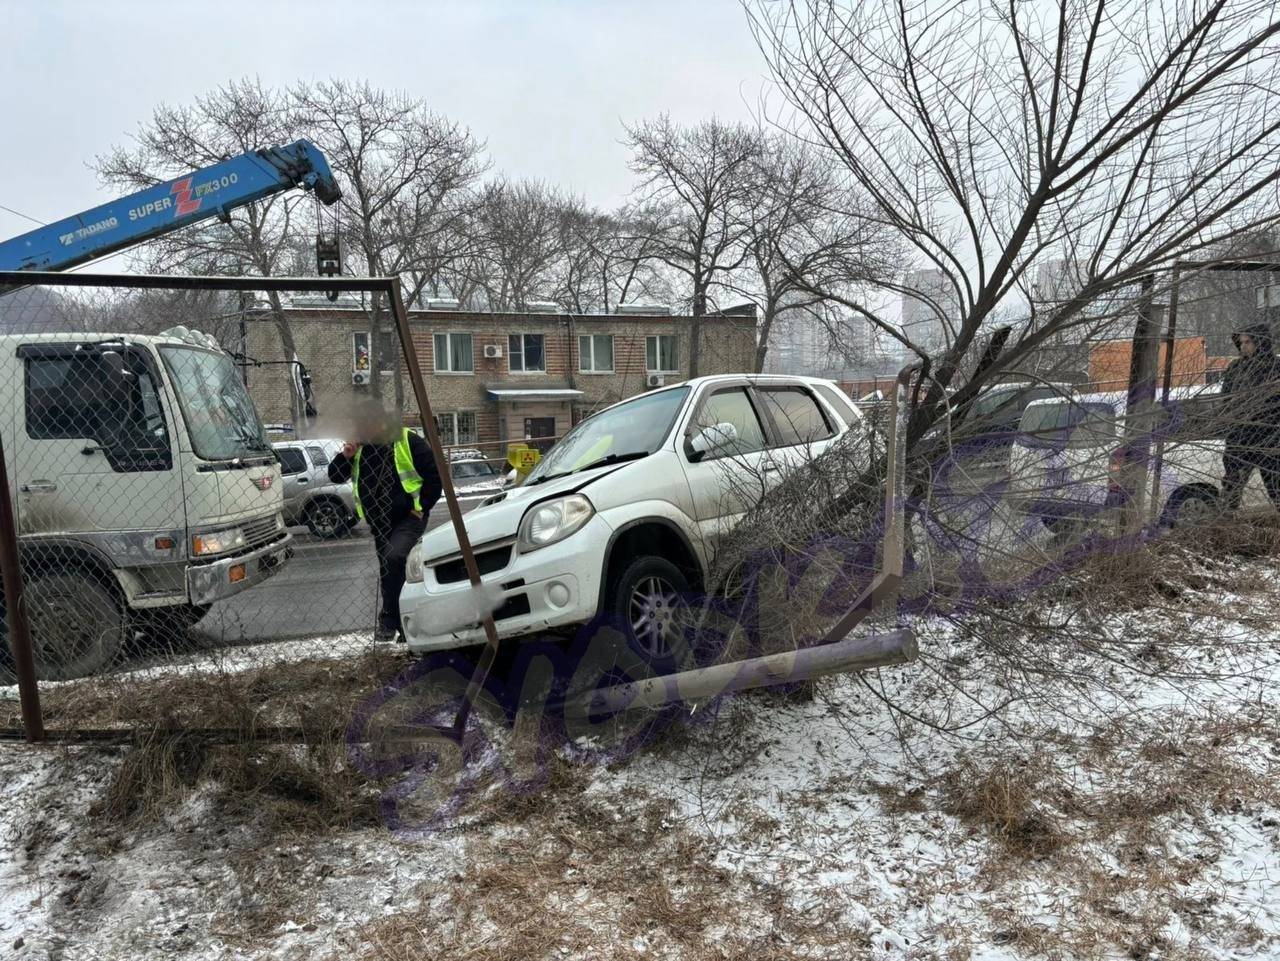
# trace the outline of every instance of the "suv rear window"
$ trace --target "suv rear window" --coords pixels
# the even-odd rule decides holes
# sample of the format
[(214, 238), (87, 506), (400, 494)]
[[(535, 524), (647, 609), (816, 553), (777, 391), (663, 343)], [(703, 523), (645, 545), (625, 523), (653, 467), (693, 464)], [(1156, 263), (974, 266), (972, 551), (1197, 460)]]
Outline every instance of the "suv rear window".
[(779, 433), (780, 446), (791, 446), (810, 443), (830, 437), (833, 431), (821, 409), (812, 396), (800, 388), (763, 388), (758, 391), (766, 408), (769, 412)]
[(1115, 415), (1110, 405), (1103, 403), (1081, 403), (1065, 401), (1060, 403), (1045, 403), (1028, 406), (1019, 424), (1018, 443), (1025, 446), (1048, 443), (1076, 448), (1093, 446), (1114, 442), (1116, 432)]

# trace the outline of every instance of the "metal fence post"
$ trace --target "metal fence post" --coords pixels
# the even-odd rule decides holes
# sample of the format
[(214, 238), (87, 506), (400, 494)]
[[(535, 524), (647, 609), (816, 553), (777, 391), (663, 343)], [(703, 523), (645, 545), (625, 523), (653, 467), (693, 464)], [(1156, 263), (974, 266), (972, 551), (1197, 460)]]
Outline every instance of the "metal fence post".
[(27, 741), (39, 742), (45, 739), (42, 713), (35, 670), (33, 644), (26, 613), (22, 575), (11, 489), (8, 476), (2, 437), (0, 437), (0, 571), (2, 575), (5, 599), (7, 632), (19, 688), (22, 718)]
[[(393, 277), (389, 282), (389, 296), (410, 380), (418, 406), (424, 433), (438, 466), (444, 495), (469, 580), (473, 587), (480, 587), (481, 580), (471, 543), (464, 523), (452, 480), (448, 461), (444, 454), (427, 393), (398, 279)], [(474, 671), (452, 729), (452, 735), (460, 744), (473, 703), (485, 681), (497, 654), (499, 641), (492, 613), (486, 613), (482, 622), (487, 642)]]

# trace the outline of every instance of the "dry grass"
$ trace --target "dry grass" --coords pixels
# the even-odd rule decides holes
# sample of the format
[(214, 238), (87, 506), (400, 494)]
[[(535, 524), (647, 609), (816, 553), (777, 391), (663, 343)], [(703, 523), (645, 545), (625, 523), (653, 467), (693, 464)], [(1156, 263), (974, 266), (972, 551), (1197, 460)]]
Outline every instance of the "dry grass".
[(1045, 755), (1034, 755), (1030, 757), (998, 761), (988, 766), (966, 763), (949, 773), (942, 782), (942, 810), (976, 830), (986, 832), (1013, 853), (1034, 858), (1046, 857), (1062, 849), (1065, 839), (1058, 817), (1046, 802), (1045, 793), (1051, 793), (1053, 767)]
[(719, 867), (713, 842), (677, 823), (667, 802), (631, 794), (619, 810), (588, 791), (582, 773), (554, 773), (549, 802), (532, 807), (506, 795), (492, 795), (483, 803), (488, 817), (508, 829), (468, 844), (467, 870), (443, 882), (424, 885), (416, 893), (416, 906), (361, 927), (340, 955), (367, 961), (427, 961), (465, 957), (477, 961), (554, 957), (755, 959), (844, 958), (866, 956), (866, 935), (842, 922), (838, 905), (827, 898), (801, 908), (789, 904), (776, 884)]
[(371, 650), (358, 657), (277, 663), (242, 671), (196, 671), (152, 677), (126, 675), (101, 677), (45, 687), (41, 693), (46, 726), (49, 731), (125, 727), (176, 729), (237, 728), (248, 731), (263, 725), (298, 725), (317, 732), (339, 730), (348, 722), (353, 706), (406, 666), (407, 658), (382, 650)]

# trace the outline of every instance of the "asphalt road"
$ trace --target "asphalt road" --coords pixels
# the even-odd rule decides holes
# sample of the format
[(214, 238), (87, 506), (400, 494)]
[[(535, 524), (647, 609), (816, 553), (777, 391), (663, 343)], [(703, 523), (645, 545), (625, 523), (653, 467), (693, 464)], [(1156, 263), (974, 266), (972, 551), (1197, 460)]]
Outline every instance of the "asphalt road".
[[(377, 569), (372, 540), (366, 526), (362, 524), (345, 537), (334, 540), (318, 540), (304, 528), (293, 529), (295, 555), (279, 573), (263, 583), (214, 606), (192, 633), (211, 646), (229, 643), (255, 643), (354, 631), (372, 631), (377, 613)], [(440, 502), (428, 517), (428, 530), (448, 522), (447, 508)], [(474, 507), (479, 500), (462, 501), (464, 514)]]

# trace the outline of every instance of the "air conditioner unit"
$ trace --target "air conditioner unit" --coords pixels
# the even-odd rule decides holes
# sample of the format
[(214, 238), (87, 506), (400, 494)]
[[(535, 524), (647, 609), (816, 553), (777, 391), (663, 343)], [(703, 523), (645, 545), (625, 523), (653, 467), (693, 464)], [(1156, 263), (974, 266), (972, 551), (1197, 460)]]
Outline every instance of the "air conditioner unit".
[(367, 371), (354, 371), (352, 374), (352, 384), (358, 386), (367, 386), (370, 382), (370, 373)]
[(483, 346), (483, 356), (487, 359), (497, 359), (503, 357), (503, 351), (501, 345), (493, 344)]
[(647, 374), (647, 387), (651, 388), (662, 387), (665, 383), (664, 375), (660, 374)]

